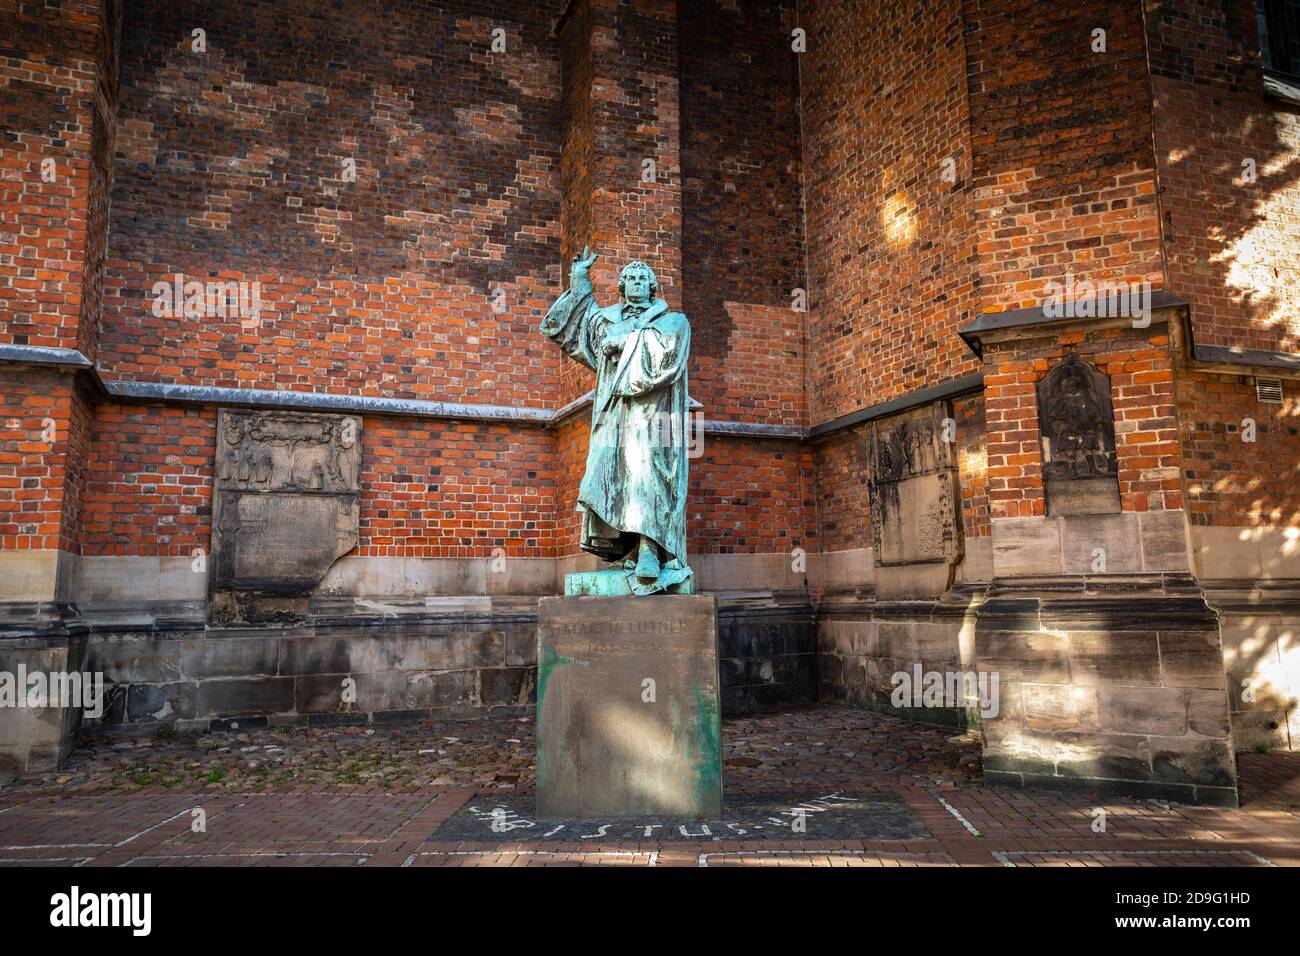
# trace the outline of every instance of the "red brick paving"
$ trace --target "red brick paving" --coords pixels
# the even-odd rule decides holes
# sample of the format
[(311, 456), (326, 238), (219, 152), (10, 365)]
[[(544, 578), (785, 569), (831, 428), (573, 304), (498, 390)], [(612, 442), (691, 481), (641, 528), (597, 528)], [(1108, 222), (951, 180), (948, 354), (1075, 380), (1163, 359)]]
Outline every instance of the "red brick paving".
[[(831, 789), (896, 793), (925, 825), (931, 837), (911, 840), (773, 840), (627, 844), (426, 842), (442, 823), (474, 796), (531, 787), (531, 767), (517, 783), (401, 787), (330, 783), (294, 784), (251, 791), (190, 785), (110, 790), (86, 785), (103, 773), (79, 776), (75, 769), (63, 786), (27, 785), (0, 789), (0, 865), (183, 866), (821, 866), (862, 867), (974, 866), (1127, 867), (1300, 865), (1300, 753), (1241, 754), (1243, 809), (1221, 810), (1114, 797), (1101, 800), (1063, 793), (985, 787), (969, 758), (973, 744), (949, 731), (839, 707), (825, 706), (786, 714), (727, 721), (723, 727), (728, 758), (725, 786), (730, 793), (819, 793)], [(473, 773), (482, 775), (484, 749), (496, 734), (509, 753), (525, 738), (517, 718), (458, 723), (456, 735), (443, 734), (444, 726), (425, 726), (426, 741), (451, 735), (472, 743)], [(170, 741), (177, 761), (203, 740)], [(392, 762), (401, 759), (391, 742), (376, 742)], [(1098, 809), (1105, 811), (1105, 833), (1091, 829)], [(204, 810), (204, 828), (196, 833), (194, 808)], [(99, 756), (93, 748), (81, 754), (82, 766)], [(419, 748), (408, 727), (398, 736)]]

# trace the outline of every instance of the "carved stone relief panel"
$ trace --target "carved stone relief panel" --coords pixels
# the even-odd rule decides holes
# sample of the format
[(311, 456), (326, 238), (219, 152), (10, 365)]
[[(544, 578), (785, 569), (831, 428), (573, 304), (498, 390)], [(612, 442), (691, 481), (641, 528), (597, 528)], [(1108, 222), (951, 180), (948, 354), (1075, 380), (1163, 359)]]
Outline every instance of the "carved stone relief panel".
[(876, 564), (881, 567), (937, 563), (956, 564), (962, 558), (963, 544), (959, 507), (955, 422), (948, 402), (940, 402), (871, 424), (867, 433), (870, 469), (870, 495)]
[(359, 531), (359, 491), (361, 420), (355, 416), (223, 409), (219, 413), (213, 524), (210, 620), (219, 624), (289, 622), (300, 618), (305, 611), (307, 597), (335, 560), (357, 546)]
[(1067, 515), (1120, 512), (1113, 406), (1109, 377), (1071, 352), (1052, 367), (1037, 385), (1037, 401), (1045, 491), (1049, 515)]

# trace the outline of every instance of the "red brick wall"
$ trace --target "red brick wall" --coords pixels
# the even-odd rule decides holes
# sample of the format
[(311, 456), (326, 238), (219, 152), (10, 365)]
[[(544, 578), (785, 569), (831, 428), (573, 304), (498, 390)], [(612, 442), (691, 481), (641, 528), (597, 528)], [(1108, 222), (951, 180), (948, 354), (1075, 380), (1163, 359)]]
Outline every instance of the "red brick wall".
[[(601, 301), (615, 289), (618, 270), (630, 259), (643, 259), (653, 266), (666, 299), (680, 309), (682, 224), (676, 2), (621, 3), (616, 0), (579, 0), (571, 9), (560, 33), (564, 86), (562, 126), (564, 131), (563, 179), (566, 189), (563, 244), (564, 285), (570, 258), (586, 244), (602, 256), (592, 270), (593, 284)], [(642, 178), (643, 160), (653, 159), (656, 173), (650, 182)]]
[[(957, 0), (923, 4), (870, 4), (845, 0), (813, 0), (800, 6), (799, 25), (807, 31), (807, 52), (799, 55), (803, 116), (802, 141), (811, 306), (809, 336), (812, 422), (818, 422), (968, 373), (979, 366), (954, 332), (968, 321), (976, 304), (974, 235), (970, 211), (970, 162), (962, 8)], [(945, 158), (953, 158), (956, 182), (943, 181)]]
[[(1271, 405), (1258, 402), (1253, 377), (1219, 375), (1180, 369), (1177, 386), (1189, 520), (1195, 525), (1300, 527), (1300, 408), (1295, 387), (1287, 382), (1284, 405)], [(1242, 439), (1245, 419), (1255, 420), (1255, 442)]]
[[(689, 492), (687, 504), (687, 549), (690, 553), (787, 553), (796, 546), (808, 551), (818, 550), (816, 499), (813, 486), (813, 449), (792, 441), (736, 438), (704, 434), (699, 456), (689, 459)], [(580, 518), (575, 505), (588, 451), (589, 411), (571, 417), (556, 430), (556, 455), (558, 462), (555, 490), (556, 555), (577, 555)]]
[(69, 493), (68, 481), (70, 426), (79, 403), (72, 378), (49, 370), (17, 367), (0, 367), (0, 550), (74, 549), (65, 520), (65, 505), (75, 514), (75, 503), (64, 501)]
[[(547, 430), (475, 423), (429, 422), (367, 416), (363, 426), (360, 541), (356, 554), (363, 556), (488, 557), (499, 546), (510, 557), (553, 557), (554, 441)], [(86, 491), (84, 537), (86, 554), (189, 555), (210, 545), (216, 418), (215, 410), (160, 406), (104, 404), (96, 410), (92, 456)]]
[[(561, 198), (561, 277), (564, 288), (568, 286), (571, 260), (595, 240), (595, 176), (596, 140), (594, 103), (595, 57), (592, 42), (594, 15), (590, 2), (573, 3), (560, 35), (563, 91), (562, 127), (564, 132), (561, 159), (563, 194)], [(560, 385), (558, 404), (562, 405), (577, 398), (594, 386), (594, 374), (577, 363), (566, 359), (558, 348), (548, 351), (548, 364), (558, 370)], [(612, 291), (598, 286), (596, 292), (611, 295)], [(606, 256), (609, 250), (596, 249)]]
[[(440, 7), (404, 0), (379, 7), (356, 0), (322, 7), (311, 15), (291, 15), (275, 0), (233, 4), (143, 0), (130, 4), (123, 33), (122, 80), (102, 362), (107, 377), (231, 386), (320, 390), (503, 404), (540, 404), (552, 394), (556, 366), (536, 328), (555, 289), (559, 251), (560, 77), (549, 8), (491, 0), (470, 0)], [(156, 317), (152, 284), (178, 273), (193, 279), (261, 280), (261, 323), (241, 325), (239, 317)], [(506, 53), (489, 52), (495, 27), (505, 29)], [(206, 30), (206, 53), (191, 50), (193, 29)], [(495, 290), (505, 290), (504, 312), (491, 308)], [(344, 160), (356, 162), (356, 182), (346, 182)]]
[[(987, 312), (1039, 305), (1045, 282), (1073, 273), (1080, 280), (1150, 281), (1159, 289), (1163, 282), (1144, 33), (1140, 5), (1122, 0), (1089, 0), (1067, 4), (1048, 4), (1032, 0), (964, 0), (973, 164), (973, 189), (979, 248), (980, 307)], [(1106, 52), (1092, 52), (1093, 29), (1105, 29)]]
[(691, 392), (709, 417), (806, 425), (804, 377), (805, 314), (792, 309), (794, 289), (805, 288), (800, 168), (797, 60), (790, 48), (789, 33), (794, 23), (794, 4), (705, 2), (679, 3), (682, 188), (682, 308), (692, 320)]
[(95, 408), (84, 382), (73, 387), (69, 408), (69, 417), (66, 433), (66, 455), (64, 461), (65, 472), (60, 533), (60, 548), (75, 554), (82, 551), (84, 535), (84, 509), (85, 491), (93, 442), (92, 425)]
[(956, 424), (958, 470), (961, 489), (964, 534), (968, 538), (989, 536), (991, 532), (990, 524), (984, 395), (980, 393), (953, 400), (953, 414)]
[[(590, 408), (570, 416), (555, 429), (556, 465), (555, 499), (551, 506), (554, 515), (557, 557), (580, 554), (579, 538), (581, 523), (576, 503), (589, 447), (590, 431)], [(687, 545), (688, 549), (693, 545), (688, 537)]]
[[(1300, 113), (1295, 106), (1264, 96), (1255, 3), (1224, 4), (1210, 0), (1147, 0), (1145, 5), (1150, 49), (1155, 129), (1170, 288), (1192, 303), (1191, 316), (1197, 344), (1300, 352), (1300, 263), (1295, 252), (1300, 241)], [(1244, 179), (1243, 160), (1254, 160), (1257, 178), (1252, 184)]]
[(815, 492), (818, 540), (822, 550), (833, 551), (873, 547), (868, 479), (869, 471), (866, 442), (862, 429), (851, 429), (839, 432), (813, 445), (815, 468)]
[(487, 557), (500, 547), (508, 557), (555, 557), (554, 519), (555, 463), (554, 437), (547, 430), (475, 423), (427, 422), (369, 417), (364, 420), (360, 544), (356, 553), (363, 556)]
[[(798, 24), (807, 31), (807, 52), (798, 56), (803, 108), (803, 174), (807, 220), (810, 420), (813, 424), (975, 371), (980, 365), (955, 332), (975, 316), (978, 288), (971, 196), (971, 152), (961, 3), (953, 0), (917, 5), (817, 0), (800, 5)], [(871, 546), (867, 460), (861, 428), (816, 443), (816, 495), (820, 546), (829, 551)]]
[(705, 435), (701, 457), (691, 460), (687, 537), (688, 553), (789, 553), (795, 546), (811, 552), (819, 550), (815, 528), (815, 504), (812, 475), (812, 451), (793, 442), (749, 439), (724, 439)]
[(1040, 438), (1035, 384), (1070, 349), (1111, 377), (1111, 392), (1116, 428), (1116, 446), (1121, 507), (1125, 511), (1175, 510), (1183, 507), (1179, 429), (1174, 403), (1172, 360), (1168, 335), (1124, 327), (1064, 333), (1054, 332), (1003, 343), (985, 343), (985, 392), (988, 492), (991, 518), (1045, 515)]
[[(113, 48), (120, 4), (97, 0), (74, 0), (59, 4), (0, 0), (4, 39), (0, 41), (0, 100), (6, 134), (0, 145), (0, 265), (0, 342), (81, 349), (93, 357), (103, 258), (108, 183), (111, 177), (112, 121), (114, 105)], [(44, 181), (42, 161), (53, 161), (51, 182)]]
[(190, 556), (198, 549), (209, 552), (217, 417), (215, 409), (106, 403), (96, 406), (84, 500), (83, 555)]
[[(1190, 319), (1196, 344), (1300, 352), (1300, 268), (1296, 254), (1300, 230), (1300, 109), (1264, 95), (1255, 3), (1223, 4), (1197, 0), (1176, 3), (1147, 0), (1145, 7), (1151, 62), (1156, 141), (1170, 288), (1190, 302)], [(1295, 525), (1300, 522), (1297, 473), (1300, 449), (1294, 381), (1283, 382), (1288, 403), (1279, 407), (1258, 402), (1252, 375), (1225, 376), (1179, 368), (1178, 392), (1189, 520), (1198, 525), (1243, 526)], [(1242, 420), (1256, 421), (1256, 442), (1242, 441)], [(1243, 160), (1254, 160), (1256, 182), (1246, 182)]]

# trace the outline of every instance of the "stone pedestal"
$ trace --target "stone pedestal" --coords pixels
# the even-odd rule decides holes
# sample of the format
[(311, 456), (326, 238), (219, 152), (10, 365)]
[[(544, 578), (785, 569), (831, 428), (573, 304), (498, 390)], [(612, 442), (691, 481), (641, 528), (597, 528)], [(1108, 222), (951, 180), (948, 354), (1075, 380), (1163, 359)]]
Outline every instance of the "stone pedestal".
[(30, 685), (21, 677), (42, 674), (48, 687), (53, 675), (64, 675), (82, 671), (87, 652), (87, 636), (83, 634), (26, 638), (0, 639), (0, 676), (8, 683), (4, 704), (0, 709), (0, 779), (9, 774), (34, 774), (59, 769), (71, 751), (82, 714), (80, 707), (71, 705), (54, 705), (53, 695), (39, 706), (18, 706), (11, 694), (27, 695)]
[(721, 749), (716, 608), (714, 596), (659, 595), (650, 597), (549, 597), (539, 604), (537, 718), (537, 815), (541, 818), (617, 818), (657, 816), (717, 820), (721, 813)]
[(1015, 586), (994, 581), (976, 617), (975, 644), (977, 670), (999, 676), (1000, 698), (997, 716), (980, 720), (984, 737), (983, 774), (986, 783), (1019, 786), (1047, 786), (1105, 794), (1120, 793), (1197, 804), (1236, 807), (1239, 798), (1218, 619), (1192, 577), (1172, 573), (1145, 580), (1136, 574), (1112, 583), (1093, 578), (1075, 583), (1072, 593), (1061, 578), (1042, 580), (1040, 590), (1024, 579)]

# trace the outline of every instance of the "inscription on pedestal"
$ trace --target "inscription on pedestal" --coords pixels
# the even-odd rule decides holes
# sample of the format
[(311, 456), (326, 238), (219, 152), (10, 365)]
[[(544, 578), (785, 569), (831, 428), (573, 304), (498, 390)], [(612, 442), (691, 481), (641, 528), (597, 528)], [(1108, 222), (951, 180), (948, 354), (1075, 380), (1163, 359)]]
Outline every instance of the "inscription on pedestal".
[(359, 523), (360, 418), (348, 416), (285, 412), (261, 412), (224, 409), (219, 412), (216, 481), (214, 496), (210, 620), (221, 624), (290, 621), (302, 616), (310, 593), (336, 559), (357, 546)]
[(537, 739), (537, 815), (542, 818), (626, 818), (651, 815), (713, 820), (721, 811), (721, 740), (715, 598), (696, 596), (542, 598), (539, 605)]

